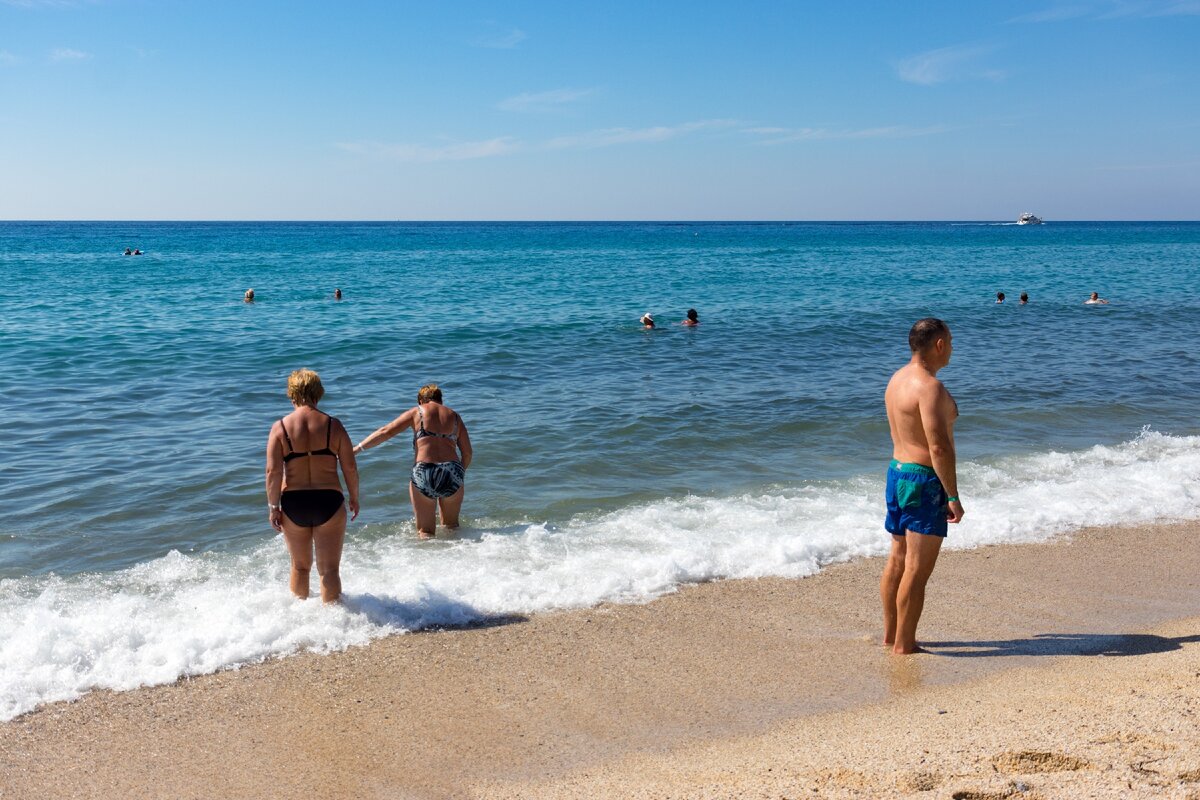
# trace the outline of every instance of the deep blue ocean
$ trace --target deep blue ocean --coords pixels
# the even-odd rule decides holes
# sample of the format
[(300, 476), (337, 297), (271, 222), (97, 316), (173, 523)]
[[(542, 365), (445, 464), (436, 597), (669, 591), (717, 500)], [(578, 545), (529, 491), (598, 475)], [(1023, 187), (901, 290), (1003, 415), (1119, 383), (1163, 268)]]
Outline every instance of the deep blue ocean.
[[(882, 474), (891, 452), (881, 396), (890, 373), (907, 360), (907, 329), (918, 317), (939, 316), (954, 330), (955, 358), (940, 376), (957, 398), (960, 488), (969, 518), (951, 534), (950, 547), (1034, 539), (1094, 523), (1200, 517), (1200, 223), (1050, 223), (1041, 226), (977, 223), (37, 223), (0, 223), (0, 440), (0, 719), (99, 686), (127, 688), (300, 650), (339, 648), (393, 632), (483, 616), (651, 597), (690, 581), (763, 574), (809, 574), (827, 563), (882, 551)], [(263, 453), (270, 424), (289, 411), (285, 377), (298, 366), (316, 369), (327, 388), (321, 408), (342, 419), (355, 442), (411, 406), (420, 385), (436, 381), (469, 427), (475, 448), (460, 538), (416, 543), (406, 488), (412, 450), (405, 435), (360, 457), (363, 514), (349, 529), (343, 575), (348, 601), (336, 610), (288, 599), (285, 555), (266, 519)], [(698, 309), (701, 327), (679, 326), (689, 307)], [(652, 311), (660, 327), (644, 332), (637, 318)], [(1092, 290), (1111, 301), (1103, 307), (1082, 304)]]

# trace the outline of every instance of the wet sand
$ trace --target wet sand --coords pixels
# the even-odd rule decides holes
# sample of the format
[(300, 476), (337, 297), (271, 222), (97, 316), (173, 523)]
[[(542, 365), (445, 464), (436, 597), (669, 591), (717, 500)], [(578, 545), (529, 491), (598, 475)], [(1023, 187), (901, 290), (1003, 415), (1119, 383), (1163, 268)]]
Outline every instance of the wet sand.
[(932, 654), (894, 658), (878, 645), (878, 559), (835, 566), (812, 578), (727, 581), (691, 587), (651, 603), (497, 620), (485, 627), (397, 636), (339, 654), (300, 656), (127, 693), (96, 692), (72, 704), (54, 704), (0, 726), (0, 797), (282, 797), (300, 792), (335, 798), (916, 796), (935, 797), (1200, 796), (1200, 571), (1200, 523), (1084, 531), (1052, 543), (944, 552), (931, 583), (920, 636)]

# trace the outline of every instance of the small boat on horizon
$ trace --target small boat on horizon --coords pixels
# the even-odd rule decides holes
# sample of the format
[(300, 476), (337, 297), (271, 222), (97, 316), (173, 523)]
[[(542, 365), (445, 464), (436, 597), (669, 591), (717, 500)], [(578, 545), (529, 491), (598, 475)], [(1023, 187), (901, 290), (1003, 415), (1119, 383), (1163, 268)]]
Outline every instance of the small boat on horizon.
[(1030, 212), (1024, 212), (1018, 217), (1016, 225), (1038, 225), (1043, 224), (1043, 220)]

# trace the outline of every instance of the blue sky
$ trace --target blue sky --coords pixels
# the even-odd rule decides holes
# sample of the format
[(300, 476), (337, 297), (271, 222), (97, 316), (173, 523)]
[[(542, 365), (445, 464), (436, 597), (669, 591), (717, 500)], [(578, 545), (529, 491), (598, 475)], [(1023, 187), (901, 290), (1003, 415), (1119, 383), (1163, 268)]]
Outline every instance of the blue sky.
[(0, 0), (0, 219), (1010, 219), (1027, 209), (1051, 219), (1200, 219), (1200, 0), (1075, 0), (1022, 3), (704, 2), (238, 2), (115, 0)]

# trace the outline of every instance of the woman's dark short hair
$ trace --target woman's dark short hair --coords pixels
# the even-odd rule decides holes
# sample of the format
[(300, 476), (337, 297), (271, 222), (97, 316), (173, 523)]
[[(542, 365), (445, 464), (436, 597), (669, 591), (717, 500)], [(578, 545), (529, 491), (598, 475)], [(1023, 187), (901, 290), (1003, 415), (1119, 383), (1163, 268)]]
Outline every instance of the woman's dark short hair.
[(949, 328), (945, 322), (937, 318), (924, 318), (917, 321), (910, 330), (909, 337), (910, 350), (915, 353), (923, 351), (931, 345), (939, 338), (949, 332)]
[(421, 387), (418, 393), (418, 404), (420, 404), (432, 401), (441, 404), (444, 400), (439, 386), (435, 382)]
[(1005, 293), (1003, 292), (997, 292), (996, 296), (998, 300), (1004, 300), (1005, 298)]
[(687, 310), (687, 318), (690, 320), (697, 320), (698, 316), (696, 309), (692, 308)]
[(1028, 301), (1028, 293), (1024, 292), (1022, 292), (1020, 296), (1020, 300), (1023, 301)]

